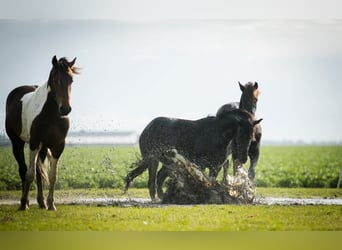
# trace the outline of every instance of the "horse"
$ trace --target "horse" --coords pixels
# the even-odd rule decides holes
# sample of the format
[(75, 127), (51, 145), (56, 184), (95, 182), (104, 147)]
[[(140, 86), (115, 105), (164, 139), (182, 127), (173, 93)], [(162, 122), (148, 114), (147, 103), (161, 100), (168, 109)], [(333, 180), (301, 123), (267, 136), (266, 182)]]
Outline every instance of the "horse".
[[(182, 155), (190, 161), (201, 167), (202, 170), (208, 167), (210, 176), (216, 178), (221, 167), (227, 158), (227, 148), (231, 140), (236, 137), (237, 147), (237, 158), (242, 162), (247, 162), (247, 151), (253, 135), (254, 128), (262, 119), (255, 121), (253, 116), (247, 112), (239, 110), (234, 110), (229, 112), (225, 112), (217, 116), (211, 116), (196, 120), (189, 120), (161, 117), (156, 118), (149, 123), (143, 131), (139, 139), (139, 144), (142, 159), (135, 164), (138, 166), (127, 174), (125, 192), (134, 178), (141, 174), (147, 169), (149, 174), (148, 186), (151, 199), (155, 201), (156, 184), (158, 188), (158, 197), (163, 198), (162, 184), (168, 175), (169, 167), (172, 163), (166, 153), (170, 150), (175, 149)], [(163, 165), (157, 176), (158, 162), (160, 161)]]
[[(260, 94), (260, 90), (257, 82), (249, 82), (243, 85), (238, 81), (240, 89), (242, 92), (240, 102), (234, 102), (226, 104), (220, 107), (215, 115), (219, 116), (226, 112), (229, 112), (236, 109), (242, 109), (247, 111), (254, 115), (256, 111), (258, 98)], [(249, 148), (248, 155), (250, 159), (250, 166), (248, 172), (248, 177), (253, 181), (255, 177), (255, 171), (259, 157), (260, 151), (260, 144), (262, 135), (262, 131), (261, 124), (257, 124), (254, 128), (254, 137)], [(228, 148), (228, 155), (232, 154), (233, 168), (235, 174), (240, 163), (237, 159), (237, 144), (234, 138)], [(224, 178), (226, 178), (229, 164), (228, 158), (223, 166), (224, 172)]]
[[(65, 57), (58, 59), (55, 55), (52, 59), (52, 68), (47, 82), (41, 86), (33, 85), (28, 85), (17, 87), (9, 93), (6, 103), (6, 113), (5, 124), (6, 132), (11, 142), (13, 154), (19, 166), (19, 174), (21, 179), (22, 193), (19, 210), (25, 210), (29, 208), (28, 194), (32, 183), (36, 177), (38, 193), (37, 200), (39, 208), (51, 210), (56, 210), (54, 203), (54, 188), (57, 177), (57, 164), (65, 146), (65, 140), (69, 127), (69, 120), (68, 115), (71, 111), (70, 99), (71, 89), (74, 74), (79, 74), (78, 69), (74, 66), (76, 59), (75, 57), (70, 63)], [(44, 201), (43, 190), (43, 181), (49, 184), (49, 191), (47, 199), (47, 208)], [(25, 143), (29, 143), (29, 167), (25, 164), (24, 147)], [(48, 174), (45, 168), (49, 163), (50, 169)]]

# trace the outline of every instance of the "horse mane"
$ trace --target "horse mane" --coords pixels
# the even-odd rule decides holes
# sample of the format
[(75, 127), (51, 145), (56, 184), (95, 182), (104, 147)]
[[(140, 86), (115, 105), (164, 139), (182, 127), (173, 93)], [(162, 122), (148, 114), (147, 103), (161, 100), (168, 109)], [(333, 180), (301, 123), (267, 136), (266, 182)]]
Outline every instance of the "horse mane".
[(254, 116), (252, 113), (247, 111), (248, 110), (242, 109), (235, 109), (233, 110), (226, 111), (224, 112), (220, 112), (217, 116), (218, 119), (223, 119), (228, 117), (229, 116), (237, 117), (242, 118), (248, 120), (250, 119), (253, 120)]
[(73, 74), (80, 74), (80, 70), (82, 70), (78, 67), (74, 67), (76, 66), (69, 67), (70, 62), (65, 58), (67, 57), (63, 57), (59, 59), (58, 64), (71, 76), (73, 76)]

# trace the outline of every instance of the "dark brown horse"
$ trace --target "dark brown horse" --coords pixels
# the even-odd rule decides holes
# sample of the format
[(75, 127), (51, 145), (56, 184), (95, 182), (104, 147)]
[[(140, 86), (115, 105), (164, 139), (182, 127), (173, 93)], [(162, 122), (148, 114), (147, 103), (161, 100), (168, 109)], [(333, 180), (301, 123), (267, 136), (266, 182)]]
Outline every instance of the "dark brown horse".
[[(249, 82), (243, 85), (239, 82), (239, 86), (242, 92), (240, 102), (236, 102), (230, 103), (224, 105), (218, 110), (216, 115), (220, 115), (226, 112), (229, 112), (236, 109), (240, 109), (245, 110), (249, 112), (254, 115), (256, 111), (258, 98), (260, 93), (260, 90), (257, 82)], [(250, 160), (250, 166), (248, 171), (248, 175), (251, 180), (254, 180), (255, 176), (255, 171), (257, 163), (259, 158), (260, 148), (260, 144), (262, 133), (261, 125), (257, 124), (254, 128), (254, 138), (251, 143), (248, 153)], [(231, 153), (232, 155), (234, 174), (241, 163), (238, 161), (237, 152), (237, 142), (233, 139), (228, 149), (229, 156)], [(224, 172), (224, 179), (227, 175), (227, 170), (229, 163), (228, 158), (226, 162), (223, 166)]]
[[(236, 137), (237, 147), (237, 159), (244, 164), (247, 160), (247, 153), (254, 132), (254, 128), (261, 120), (255, 121), (250, 113), (238, 109), (229, 112), (225, 112), (215, 117), (208, 117), (197, 120), (191, 120), (175, 119), (164, 117), (158, 117), (151, 121), (144, 129), (139, 139), (139, 143), (142, 159), (137, 163), (137, 167), (128, 173), (126, 177), (126, 191), (133, 179), (148, 169), (149, 175), (148, 185), (151, 199), (154, 200), (156, 191), (158, 191), (158, 197), (162, 198), (163, 193), (162, 189), (162, 185), (167, 176), (169, 176), (170, 167), (173, 163), (165, 155), (170, 150), (175, 149), (185, 157), (202, 168), (209, 168), (209, 172), (210, 176), (216, 178), (221, 167), (227, 158), (227, 148), (232, 139)], [(157, 168), (160, 161), (163, 165), (157, 176)]]
[[(74, 65), (77, 58), (70, 62), (63, 58), (57, 59), (55, 55), (52, 60), (52, 68), (47, 83), (40, 86), (20, 86), (11, 91), (7, 98), (6, 107), (6, 122), (5, 120), (6, 131), (12, 143), (13, 154), (19, 166), (19, 173), (22, 184), (22, 195), (19, 210), (26, 210), (29, 206), (28, 195), (31, 184), (36, 176), (38, 191), (37, 200), (40, 208), (46, 208), (43, 195), (42, 183), (44, 178), (49, 184), (49, 193), (47, 199), (47, 208), (50, 210), (56, 210), (54, 203), (54, 187), (57, 176), (57, 162), (63, 151), (65, 146), (65, 140), (69, 127), (69, 119), (67, 116), (71, 111), (70, 101), (71, 85), (73, 81), (73, 74), (78, 74), (77, 69)], [(24, 154), (24, 144), (29, 143), (29, 168), (26, 166)], [(48, 162), (50, 163), (50, 169), (47, 177), (43, 164)]]

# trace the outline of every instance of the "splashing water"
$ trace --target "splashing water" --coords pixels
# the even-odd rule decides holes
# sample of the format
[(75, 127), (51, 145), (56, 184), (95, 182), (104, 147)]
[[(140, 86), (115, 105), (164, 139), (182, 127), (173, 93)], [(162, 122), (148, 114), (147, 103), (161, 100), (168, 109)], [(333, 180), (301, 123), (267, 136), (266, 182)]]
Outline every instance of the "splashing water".
[(253, 202), (253, 201), (255, 197), (255, 186), (254, 182), (249, 179), (247, 171), (242, 167), (239, 167), (236, 174), (237, 175), (233, 176), (227, 175), (227, 179), (225, 183), (223, 184), (226, 186), (228, 195), (233, 198), (238, 199), (236, 200), (243, 201), (249, 203)]

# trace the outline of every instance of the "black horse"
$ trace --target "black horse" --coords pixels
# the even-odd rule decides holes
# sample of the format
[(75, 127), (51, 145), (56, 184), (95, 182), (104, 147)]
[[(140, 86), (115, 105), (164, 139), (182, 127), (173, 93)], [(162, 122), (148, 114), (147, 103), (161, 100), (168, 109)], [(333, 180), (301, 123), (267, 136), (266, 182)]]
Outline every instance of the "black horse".
[[(239, 102), (234, 102), (226, 104), (219, 108), (216, 115), (219, 116), (226, 112), (230, 112), (237, 109), (242, 109), (247, 111), (254, 115), (256, 111), (258, 98), (260, 91), (257, 82), (249, 82), (243, 85), (239, 81), (239, 84), (242, 94)], [(255, 176), (255, 171), (258, 160), (259, 159), (260, 145), (262, 133), (261, 125), (259, 124), (254, 127), (254, 138), (252, 141), (248, 151), (248, 155), (250, 159), (250, 166), (248, 171), (248, 175), (251, 180), (254, 180)], [(233, 168), (235, 173), (240, 163), (238, 159), (237, 153), (238, 147), (237, 143), (234, 138), (228, 148), (228, 155), (232, 154)], [(223, 166), (224, 170), (224, 179), (227, 175), (227, 170), (229, 163), (228, 158)]]
[[(138, 165), (134, 170), (130, 171), (126, 177), (126, 191), (133, 179), (148, 169), (149, 173), (148, 187), (149, 187), (150, 196), (154, 201), (157, 185), (159, 198), (162, 198), (162, 184), (168, 175), (168, 165), (172, 164), (166, 154), (170, 150), (175, 149), (182, 155), (202, 168), (208, 167), (210, 176), (216, 178), (220, 169), (227, 158), (227, 148), (232, 139), (236, 137), (237, 149), (237, 157), (241, 163), (247, 162), (247, 152), (253, 136), (254, 130), (254, 126), (259, 123), (262, 119), (255, 121), (254, 116), (247, 112), (238, 109), (220, 114), (215, 117), (207, 117), (199, 120), (191, 121), (193, 120), (174, 119), (163, 117), (156, 118), (149, 123), (140, 136), (139, 143), (142, 159), (136, 164)], [(160, 161), (163, 165), (157, 176), (157, 168)]]

